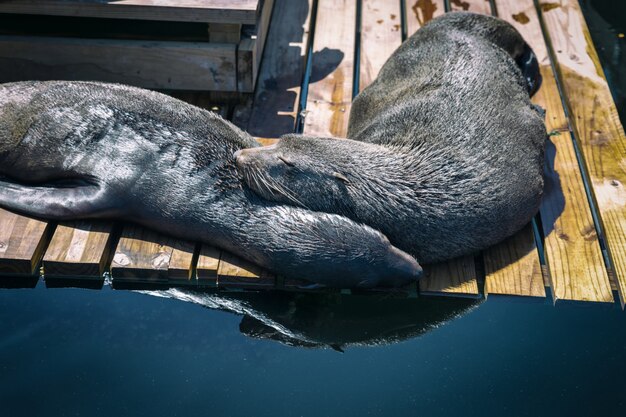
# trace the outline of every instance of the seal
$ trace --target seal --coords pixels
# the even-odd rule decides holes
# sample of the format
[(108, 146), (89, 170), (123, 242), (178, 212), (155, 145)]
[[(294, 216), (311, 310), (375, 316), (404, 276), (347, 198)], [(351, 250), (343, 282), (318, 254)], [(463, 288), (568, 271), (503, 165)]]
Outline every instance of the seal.
[[(269, 200), (296, 205), (317, 211), (340, 214), (384, 232), (394, 245), (411, 254), (421, 263), (437, 262), (478, 251), (496, 243), (520, 230), (538, 211), (543, 189), (544, 150), (547, 137), (542, 111), (531, 104), (529, 95), (539, 84), (539, 75), (529, 47), (515, 29), (499, 19), (470, 13), (451, 13), (430, 22), (408, 39), (385, 63), (377, 79), (356, 98), (351, 111), (347, 140), (286, 135), (274, 146), (237, 151), (236, 161), (244, 179), (259, 195)], [(515, 60), (528, 63), (525, 76)]]
[(53, 220), (108, 218), (132, 221), (176, 237), (205, 242), (231, 252), (283, 276), (303, 278), (328, 287), (362, 287), (403, 285), (419, 277), (421, 269), (414, 259), (391, 245), (382, 233), (338, 215), (312, 212), (304, 209), (262, 201), (240, 182), (232, 154), (240, 148), (257, 146), (254, 139), (217, 115), (162, 94), (120, 85), (89, 82), (22, 82), (0, 85), (0, 176), (0, 206), (29, 215)]

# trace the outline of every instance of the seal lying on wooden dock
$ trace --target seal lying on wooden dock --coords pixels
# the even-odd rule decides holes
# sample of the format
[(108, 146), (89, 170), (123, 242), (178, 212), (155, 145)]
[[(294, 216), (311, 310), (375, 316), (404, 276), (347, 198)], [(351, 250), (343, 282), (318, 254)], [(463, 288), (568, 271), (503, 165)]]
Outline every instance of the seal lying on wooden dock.
[(530, 103), (529, 95), (539, 83), (538, 66), (529, 47), (513, 27), (500, 19), (469, 13), (450, 13), (432, 21), (419, 30), (398, 49), (383, 66), (377, 79), (355, 99), (350, 116), (348, 140), (285, 135), (276, 145), (237, 152), (237, 164), (246, 181), (260, 196), (273, 201), (293, 204), (317, 211), (341, 214), (380, 230), (398, 247), (412, 254), (422, 263), (437, 262), (477, 251), (500, 241), (522, 228), (537, 212), (542, 197), (544, 152), (547, 135), (541, 112)]
[(419, 277), (421, 269), (415, 260), (395, 247), (379, 232), (338, 215), (313, 212), (299, 208), (265, 202), (241, 185), (232, 155), (236, 150), (257, 145), (254, 139), (218, 116), (162, 94), (120, 85), (82, 82), (24, 82), (0, 85), (0, 176), (0, 206), (33, 216), (56, 220), (87, 218), (110, 218), (129, 220), (177, 237), (206, 242), (233, 253), (282, 275), (301, 278), (332, 287), (362, 287), (403, 285)]

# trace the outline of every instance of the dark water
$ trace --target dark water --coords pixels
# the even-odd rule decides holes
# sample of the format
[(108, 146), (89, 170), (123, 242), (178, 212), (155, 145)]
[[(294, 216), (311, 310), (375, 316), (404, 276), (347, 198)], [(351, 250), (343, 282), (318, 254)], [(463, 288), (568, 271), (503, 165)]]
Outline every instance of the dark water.
[[(552, 416), (621, 415), (626, 405), (626, 314), (615, 306), (553, 305), (493, 298), (482, 304), (471, 300), (429, 299), (394, 300), (390, 298), (355, 296), (311, 297), (280, 296), (272, 301), (252, 295), (227, 298), (192, 293), (195, 303), (127, 291), (62, 289), (46, 289), (41, 283), (36, 290), (0, 290), (0, 414), (4, 416), (198, 416), (221, 415), (229, 416), (420, 415)], [(272, 338), (281, 321), (291, 324), (293, 333), (308, 341), (308, 347), (293, 347), (270, 339), (246, 337), (240, 330)], [(201, 306), (197, 303), (246, 310), (272, 325), (262, 326), (260, 321)], [(322, 346), (326, 343), (341, 342), (344, 353)], [(437, 321), (458, 313), (463, 315), (442, 324)]]
[[(624, 415), (626, 408), (626, 314), (616, 306), (562, 305), (493, 298), (484, 303), (470, 300), (430, 299), (396, 299), (388, 297), (279, 295), (275, 296), (173, 293), (184, 301), (127, 291), (60, 289), (46, 289), (41, 283), (35, 290), (0, 290), (0, 416), (333, 416), (337, 415), (554, 416)], [(626, 67), (625, 40), (617, 35), (626, 32), (626, 11), (622, 2), (583, 0), (583, 6), (622, 117), (626, 120)]]

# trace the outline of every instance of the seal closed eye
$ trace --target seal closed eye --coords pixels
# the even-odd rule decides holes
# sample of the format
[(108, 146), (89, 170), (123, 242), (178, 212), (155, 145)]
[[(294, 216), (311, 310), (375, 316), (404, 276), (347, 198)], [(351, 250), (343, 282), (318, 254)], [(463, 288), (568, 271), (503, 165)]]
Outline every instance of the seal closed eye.
[[(256, 148), (238, 152), (237, 165), (249, 186), (262, 197), (272, 201), (294, 204), (313, 210), (340, 214), (373, 227), (386, 235), (394, 245), (411, 254), (422, 263), (436, 262), (475, 252), (498, 242), (520, 230), (538, 211), (543, 191), (543, 169), (546, 134), (542, 111), (531, 104), (529, 95), (540, 83), (538, 66), (529, 46), (511, 25), (495, 17), (460, 12), (449, 13), (426, 24), (396, 50), (382, 68), (376, 80), (356, 97), (351, 108), (347, 140), (286, 135), (273, 148)], [(296, 163), (298, 169), (288, 174), (275, 167), (277, 153)]]
[(403, 285), (420, 277), (421, 268), (413, 258), (390, 244), (386, 237), (376, 230), (335, 214), (317, 213), (300, 208), (263, 201), (242, 184), (234, 162), (233, 153), (240, 149), (258, 146), (252, 137), (216, 115), (161, 94), (126, 86), (91, 82), (23, 82), (0, 85), (0, 206), (33, 216), (56, 220), (87, 218), (112, 218), (132, 221), (173, 236), (209, 243), (284, 276), (302, 278), (330, 287), (362, 287)]

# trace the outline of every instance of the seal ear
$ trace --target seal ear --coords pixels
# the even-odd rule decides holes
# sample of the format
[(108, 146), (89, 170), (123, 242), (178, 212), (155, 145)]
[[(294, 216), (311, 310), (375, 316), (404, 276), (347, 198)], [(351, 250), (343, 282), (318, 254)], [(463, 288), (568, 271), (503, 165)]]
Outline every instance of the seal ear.
[(344, 175), (342, 174), (337, 172), (333, 172), (332, 175), (334, 177), (338, 179), (346, 184), (350, 184), (350, 182), (348, 178)]

